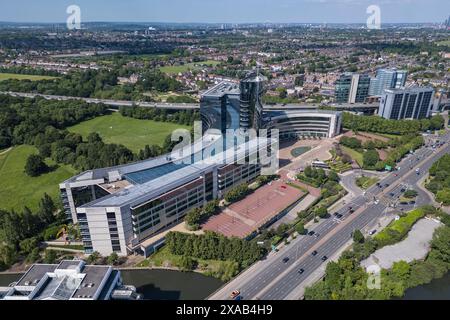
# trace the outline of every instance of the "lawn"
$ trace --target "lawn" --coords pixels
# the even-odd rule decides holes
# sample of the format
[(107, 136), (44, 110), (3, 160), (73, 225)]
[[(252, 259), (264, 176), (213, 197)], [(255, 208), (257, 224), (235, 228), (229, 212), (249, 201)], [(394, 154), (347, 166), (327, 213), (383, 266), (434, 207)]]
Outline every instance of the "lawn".
[(362, 167), (363, 165), (363, 157), (362, 153), (356, 151), (350, 148), (343, 146), (341, 146), (342, 151), (347, 154), (358, 163), (358, 165)]
[(12, 79), (23, 80), (28, 80), (35, 81), (52, 79), (56, 79), (56, 77), (48, 76), (32, 75), (20, 74), (4, 73), (0, 73), (0, 81)]
[(69, 128), (69, 131), (81, 134), (85, 139), (91, 132), (97, 132), (101, 136), (105, 143), (109, 143), (122, 144), (134, 152), (137, 152), (145, 147), (145, 145), (152, 145), (156, 144), (162, 146), (165, 138), (176, 129), (180, 128), (190, 130), (190, 127), (172, 123), (136, 119), (128, 117), (124, 117), (118, 113), (112, 113), (114, 114), (98, 117), (78, 124)]
[[(75, 174), (75, 170), (69, 166), (60, 165), (55, 171), (36, 177), (30, 177), (24, 173), (25, 162), (29, 155), (37, 152), (36, 148), (28, 145), (23, 145), (14, 148), (8, 152), (0, 156), (0, 209), (5, 209), (9, 210), (14, 209), (18, 211), (23, 209), (24, 206), (28, 206), (32, 210), (36, 209), (40, 200), (46, 192), (48, 194), (56, 200), (59, 196), (59, 189), (58, 184), (67, 179)], [(50, 166), (55, 164), (49, 160), (47, 162)]]
[(357, 186), (365, 190), (366, 189), (367, 189), (379, 181), (380, 180), (376, 177), (372, 177), (363, 176), (356, 178), (356, 182)]
[(193, 63), (189, 63), (182, 65), (169, 66), (165, 66), (160, 68), (160, 71), (167, 74), (175, 74), (182, 73), (186, 72), (190, 70), (196, 70), (201, 69), (202, 65), (211, 66), (215, 66), (219, 64), (221, 62), (213, 60), (208, 60), (206, 61), (199, 62)]

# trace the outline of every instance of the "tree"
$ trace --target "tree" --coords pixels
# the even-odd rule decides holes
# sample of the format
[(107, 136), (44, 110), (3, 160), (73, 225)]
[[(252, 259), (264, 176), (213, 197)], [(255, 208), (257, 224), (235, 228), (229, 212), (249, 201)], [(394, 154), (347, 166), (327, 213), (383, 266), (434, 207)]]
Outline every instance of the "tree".
[(26, 174), (30, 176), (31, 177), (36, 177), (47, 172), (48, 172), (49, 168), (44, 161), (43, 157), (39, 155), (31, 154), (28, 158), (26, 162), (25, 169)]
[(95, 264), (102, 258), (99, 252), (98, 251), (94, 251), (92, 254), (91, 253), (87, 259), (87, 263), (90, 264)]
[(301, 235), (305, 235), (307, 233), (307, 229), (305, 227), (304, 223), (298, 223), (295, 228), (296, 228), (296, 231)]
[(114, 252), (110, 254), (107, 259), (107, 264), (112, 265), (116, 265), (118, 263), (119, 259), (118, 253)]
[(317, 216), (323, 219), (327, 217), (328, 216), (328, 212), (327, 208), (322, 206), (322, 207), (317, 208), (316, 211)]
[(415, 198), (418, 194), (418, 192), (416, 190), (410, 189), (408, 190), (404, 193), (404, 196), (407, 198)]
[(445, 188), (442, 190), (438, 191), (436, 196), (436, 200), (446, 206), (450, 205), (450, 188)]
[(370, 168), (375, 166), (379, 160), (379, 155), (377, 151), (375, 150), (367, 150), (363, 155), (363, 163), (365, 168)]
[(43, 225), (48, 225), (54, 222), (55, 221), (55, 217), (54, 213), (56, 209), (54, 202), (50, 196), (46, 193), (45, 193), (39, 204), (38, 216), (40, 220), (45, 224)]
[(195, 269), (197, 264), (196, 260), (192, 259), (192, 258), (187, 256), (183, 256), (180, 260), (179, 267), (180, 267), (182, 271), (191, 271)]
[(57, 256), (57, 255), (56, 251), (46, 249), (48, 250), (45, 250), (44, 262), (48, 264), (52, 264), (56, 262)]
[(31, 253), (34, 249), (38, 247), (38, 242), (36, 238), (35, 237), (31, 238), (25, 239), (20, 242), (20, 247), (21, 251), (23, 254), (27, 254)]
[(364, 243), (365, 239), (364, 236), (360, 230), (355, 230), (353, 233), (353, 241), (356, 243)]

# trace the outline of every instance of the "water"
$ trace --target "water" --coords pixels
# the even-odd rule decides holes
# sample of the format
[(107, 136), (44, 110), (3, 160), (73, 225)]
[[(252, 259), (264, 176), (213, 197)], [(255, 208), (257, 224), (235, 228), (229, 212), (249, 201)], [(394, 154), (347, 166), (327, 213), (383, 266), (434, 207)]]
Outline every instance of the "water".
[[(124, 284), (135, 286), (138, 292), (144, 295), (144, 299), (157, 300), (203, 300), (224, 284), (218, 279), (191, 272), (182, 272), (166, 270), (122, 270), (121, 273)], [(11, 283), (18, 280), (22, 274), (0, 274), (0, 286), (7, 286)]]
[(144, 299), (159, 300), (203, 300), (224, 284), (218, 279), (191, 272), (183, 272), (164, 270), (126, 270), (121, 272), (124, 284), (134, 285), (139, 293), (144, 294)]
[(405, 296), (401, 299), (406, 300), (450, 300), (450, 273), (442, 278), (435, 280), (428, 284), (412, 288), (406, 291)]

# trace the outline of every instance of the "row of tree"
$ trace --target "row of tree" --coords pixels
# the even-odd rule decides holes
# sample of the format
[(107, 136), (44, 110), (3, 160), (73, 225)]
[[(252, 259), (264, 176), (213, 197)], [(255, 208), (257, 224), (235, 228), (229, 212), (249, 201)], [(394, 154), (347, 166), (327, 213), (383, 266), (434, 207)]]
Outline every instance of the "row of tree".
[(59, 129), (65, 128), (100, 115), (106, 114), (107, 110), (106, 106), (99, 104), (90, 104), (80, 101), (49, 101), (43, 98), (29, 99), (13, 97), (6, 95), (0, 95), (0, 149), (13, 145), (22, 144), (32, 144), (37, 135), (44, 133), (48, 127)]
[(444, 125), (444, 120), (442, 116), (436, 115), (429, 119), (413, 120), (392, 120), (386, 119), (376, 116), (361, 116), (346, 112), (343, 112), (343, 126), (356, 132), (360, 131), (367, 132), (371, 132), (389, 134), (396, 134), (401, 135), (423, 131), (432, 130), (440, 130)]
[(21, 257), (26, 257), (28, 262), (35, 262), (39, 257), (39, 247), (38, 245), (41, 240), (47, 240), (54, 239), (59, 230), (59, 226), (65, 218), (64, 216), (55, 216), (56, 206), (52, 199), (46, 193), (41, 200), (38, 208), (36, 212), (32, 212), (29, 208), (25, 207), (22, 212), (0, 210), (0, 269), (5, 269), (9, 267)]
[(191, 110), (173, 111), (172, 112), (165, 109), (148, 108), (138, 107), (137, 106), (131, 107), (126, 107), (122, 106), (119, 110), (122, 116), (130, 117), (138, 119), (152, 120), (156, 121), (177, 123), (183, 125), (193, 125), (194, 121), (200, 120), (199, 112)]
[(450, 205), (450, 155), (446, 154), (436, 162), (432, 166), (429, 171), (430, 175), (430, 181), (426, 184), (426, 188), (435, 194), (438, 202), (442, 203), (446, 206)]
[(189, 234), (176, 232), (169, 232), (166, 237), (166, 244), (172, 254), (191, 257), (206, 260), (210, 260), (233, 261), (238, 262), (241, 268), (245, 268), (261, 258), (265, 254), (264, 250), (253, 241), (248, 241), (234, 237), (228, 238), (222, 235), (211, 232), (207, 232), (202, 235)]

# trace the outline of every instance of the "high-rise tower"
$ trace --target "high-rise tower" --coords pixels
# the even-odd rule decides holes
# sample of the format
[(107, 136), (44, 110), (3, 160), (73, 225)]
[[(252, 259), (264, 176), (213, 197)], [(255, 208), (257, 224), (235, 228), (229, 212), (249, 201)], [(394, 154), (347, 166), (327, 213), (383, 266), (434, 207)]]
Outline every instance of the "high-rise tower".
[(244, 129), (244, 130), (252, 128), (258, 131), (262, 126), (262, 118), (263, 106), (261, 100), (264, 90), (264, 84), (267, 80), (267, 78), (260, 74), (259, 68), (256, 72), (252, 72), (240, 82), (240, 128)]

